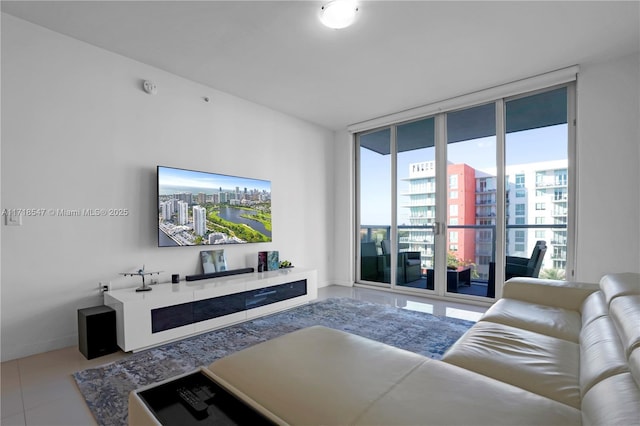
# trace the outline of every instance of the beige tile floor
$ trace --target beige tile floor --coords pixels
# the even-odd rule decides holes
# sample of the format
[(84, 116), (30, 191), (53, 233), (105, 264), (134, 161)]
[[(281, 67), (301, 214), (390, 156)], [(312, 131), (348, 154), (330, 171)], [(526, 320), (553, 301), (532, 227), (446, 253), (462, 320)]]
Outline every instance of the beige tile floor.
[[(129, 356), (121, 352), (90, 360), (85, 359), (75, 346), (1, 363), (0, 367), (1, 387), (0, 410), (2, 426), (55, 426), (96, 425), (95, 420), (86, 405), (71, 375), (74, 372), (108, 363)], [(415, 310), (473, 320), (477, 319), (486, 308), (476, 306), (432, 300), (415, 296), (407, 296), (376, 290), (331, 286), (319, 289), (319, 298), (336, 297), (348, 297)]]

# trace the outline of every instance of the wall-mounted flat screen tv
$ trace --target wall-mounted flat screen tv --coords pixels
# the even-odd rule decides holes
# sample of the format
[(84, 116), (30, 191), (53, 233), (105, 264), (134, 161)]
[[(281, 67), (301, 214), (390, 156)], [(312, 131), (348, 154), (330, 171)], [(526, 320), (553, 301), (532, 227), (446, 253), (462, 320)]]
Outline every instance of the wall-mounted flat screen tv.
[(168, 167), (157, 166), (158, 202), (158, 243), (159, 247), (216, 245), (272, 242), (271, 211), (271, 185), (270, 181)]

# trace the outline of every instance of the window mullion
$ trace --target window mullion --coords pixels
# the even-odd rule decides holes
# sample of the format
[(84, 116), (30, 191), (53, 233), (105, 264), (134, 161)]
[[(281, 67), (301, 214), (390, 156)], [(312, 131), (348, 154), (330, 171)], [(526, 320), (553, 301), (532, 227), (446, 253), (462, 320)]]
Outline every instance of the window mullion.
[(392, 201), (391, 206), (391, 227), (389, 235), (390, 249), (390, 282), (392, 287), (396, 287), (397, 269), (398, 267), (397, 262), (398, 256), (395, 254), (398, 252), (397, 241), (397, 204), (398, 200), (397, 187), (397, 162), (398, 158), (397, 129), (397, 125), (392, 125), (390, 128), (390, 142), (392, 159), (391, 162), (391, 195)]
[(506, 120), (504, 99), (500, 99), (495, 102), (496, 112), (496, 157), (497, 173), (496, 186), (497, 184), (496, 205), (495, 246), (494, 254), (495, 256), (495, 297), (499, 299), (502, 295), (502, 285), (505, 275), (505, 252), (506, 230), (505, 226), (506, 222), (506, 189), (505, 160)]
[(566, 241), (567, 247), (571, 247), (566, 254), (566, 279), (571, 280), (575, 279), (575, 263), (576, 253), (578, 245), (576, 229), (577, 213), (577, 195), (578, 191), (577, 184), (577, 153), (576, 130), (576, 84), (573, 82), (567, 85), (567, 90), (568, 150), (568, 164), (567, 171), (568, 175), (567, 196), (568, 205), (567, 212), (567, 236)]
[(446, 248), (447, 236), (446, 224), (447, 218), (447, 192), (448, 188), (447, 165), (447, 136), (446, 113), (436, 114), (435, 121), (436, 169), (436, 215), (435, 213), (436, 225), (434, 243), (434, 266), (436, 281), (435, 290), (437, 295), (444, 296), (446, 288), (446, 270), (444, 267), (446, 260), (447, 246)]

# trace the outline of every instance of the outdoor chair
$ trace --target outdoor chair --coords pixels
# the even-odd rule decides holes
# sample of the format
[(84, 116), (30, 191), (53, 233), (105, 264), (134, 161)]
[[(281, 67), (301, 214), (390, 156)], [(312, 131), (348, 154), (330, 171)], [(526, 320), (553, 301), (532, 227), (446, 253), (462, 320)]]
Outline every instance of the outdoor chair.
[[(397, 276), (397, 284), (404, 284), (421, 279), (421, 253), (418, 251), (401, 251), (398, 253)], [(390, 259), (391, 250), (390, 241), (388, 240), (382, 240), (381, 244), (383, 255), (388, 256), (388, 259)], [(386, 265), (390, 268), (389, 264)]]
[(536, 242), (530, 258), (526, 258), (510, 256), (506, 256), (505, 281), (516, 276), (537, 278), (539, 274), (544, 256), (547, 248), (544, 239)]
[(369, 281), (378, 281), (380, 277), (379, 274), (379, 256), (377, 252), (376, 243), (374, 242), (361, 242), (361, 279)]
[[(515, 276), (538, 278), (543, 260), (547, 249), (545, 240), (539, 240), (534, 247), (530, 258), (526, 258), (511, 256), (506, 256), (505, 277), (505, 281)], [(487, 292), (487, 297), (495, 298), (495, 263), (490, 261), (489, 268), (489, 272)]]

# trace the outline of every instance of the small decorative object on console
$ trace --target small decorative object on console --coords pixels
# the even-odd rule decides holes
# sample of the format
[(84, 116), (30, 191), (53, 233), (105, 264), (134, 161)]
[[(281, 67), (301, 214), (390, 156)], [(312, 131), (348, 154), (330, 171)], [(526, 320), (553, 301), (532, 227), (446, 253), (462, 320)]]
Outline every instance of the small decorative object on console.
[(265, 251), (260, 251), (262, 252), (258, 252), (258, 272), (262, 272), (267, 271), (267, 252)]
[(143, 265), (143, 267), (136, 272), (129, 272), (121, 273), (121, 275), (126, 276), (141, 276), (142, 280), (142, 286), (138, 288), (136, 288), (136, 292), (149, 291), (153, 289), (145, 283), (145, 276), (148, 275), (159, 274), (164, 271), (160, 271), (146, 272), (145, 269), (145, 265)]
[(277, 251), (268, 251), (267, 254), (267, 270), (271, 271), (274, 270), (278, 270), (279, 268), (279, 252)]
[(291, 262), (287, 260), (284, 260), (280, 262), (279, 267), (280, 269), (293, 268), (294, 266)]

